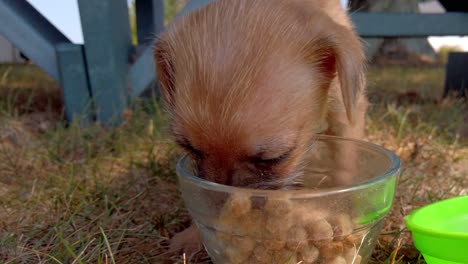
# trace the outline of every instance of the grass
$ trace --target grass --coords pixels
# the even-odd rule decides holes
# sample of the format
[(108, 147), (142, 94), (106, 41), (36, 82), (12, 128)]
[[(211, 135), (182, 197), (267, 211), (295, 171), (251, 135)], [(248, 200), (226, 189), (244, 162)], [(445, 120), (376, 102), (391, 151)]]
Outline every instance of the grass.
[(451, 99), (440, 100), (443, 86), (444, 68), (412, 68), (390, 67), (371, 69), (370, 74), (369, 96), (373, 104), (369, 112), (367, 123), (367, 139), (388, 148), (401, 157), (404, 165), (403, 173), (399, 180), (393, 208), (388, 217), (374, 255), (374, 263), (425, 263), (421, 256), (413, 246), (409, 232), (405, 229), (404, 216), (420, 206), (446, 198), (468, 194), (468, 155), (467, 104), (461, 100)]
[[(62, 110), (58, 85), (31, 65), (22, 66), (0, 65), (0, 263), (183, 263), (182, 257), (168, 253), (168, 242), (173, 235), (189, 225), (190, 218), (183, 205), (177, 187), (174, 165), (179, 154), (166, 132), (166, 117), (156, 99), (141, 99), (133, 104), (133, 115), (120, 127), (109, 129), (96, 125), (83, 128), (75, 124), (66, 125), (62, 120)], [(413, 246), (402, 217), (419, 206), (442, 199), (468, 193), (468, 155), (467, 104), (453, 99), (440, 100), (444, 72), (442, 68), (409, 68), (387, 67), (370, 69), (369, 96), (373, 104), (367, 119), (367, 139), (395, 151), (403, 160), (406, 169), (399, 180), (394, 206), (388, 217), (373, 257), (373, 263), (425, 263)]]

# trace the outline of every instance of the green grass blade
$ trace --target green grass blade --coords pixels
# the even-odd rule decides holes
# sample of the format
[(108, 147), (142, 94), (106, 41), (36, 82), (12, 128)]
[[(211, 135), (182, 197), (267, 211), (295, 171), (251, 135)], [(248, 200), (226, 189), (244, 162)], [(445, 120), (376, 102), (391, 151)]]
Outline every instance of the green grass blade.
[(109, 241), (107, 237), (107, 236), (102, 228), (103, 227), (99, 227), (102, 235), (104, 239), (104, 241), (108, 250), (113, 264), (116, 264), (113, 254)]

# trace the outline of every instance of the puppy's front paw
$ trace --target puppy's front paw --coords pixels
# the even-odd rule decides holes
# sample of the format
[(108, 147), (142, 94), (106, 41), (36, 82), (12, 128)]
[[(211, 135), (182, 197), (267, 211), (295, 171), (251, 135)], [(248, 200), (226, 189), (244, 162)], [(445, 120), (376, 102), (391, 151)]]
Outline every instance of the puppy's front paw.
[(193, 223), (190, 227), (181, 232), (177, 234), (171, 239), (170, 244), (170, 251), (173, 252), (183, 254), (184, 252), (188, 260), (193, 258), (199, 253), (203, 250), (203, 246), (201, 237), (198, 228)]
[(335, 178), (335, 184), (339, 186), (344, 186), (351, 185), (354, 183), (355, 183), (357, 175), (357, 169), (351, 168), (347, 168), (349, 169), (340, 169), (336, 171)]

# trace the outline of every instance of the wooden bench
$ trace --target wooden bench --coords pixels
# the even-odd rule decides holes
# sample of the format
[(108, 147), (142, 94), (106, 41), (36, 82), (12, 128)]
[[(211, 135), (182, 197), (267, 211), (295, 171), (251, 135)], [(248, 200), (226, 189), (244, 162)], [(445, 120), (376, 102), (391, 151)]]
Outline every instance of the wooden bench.
[[(455, 53), (451, 53), (449, 54), (447, 67), (444, 94), (443, 96), (446, 97), (450, 92), (454, 91), (458, 95), (468, 98), (468, 52), (457, 52)], [(463, 12), (468, 13), (468, 6), (465, 1), (443, 0), (439, 0), (440, 2), (448, 12)]]

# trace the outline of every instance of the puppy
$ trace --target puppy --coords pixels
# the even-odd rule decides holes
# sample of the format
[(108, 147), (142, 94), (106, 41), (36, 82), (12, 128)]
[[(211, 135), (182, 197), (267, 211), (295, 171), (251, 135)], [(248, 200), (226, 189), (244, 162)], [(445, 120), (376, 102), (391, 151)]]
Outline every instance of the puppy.
[[(171, 118), (171, 131), (177, 143), (190, 154), (197, 163), (199, 176), (218, 183), (236, 186), (253, 186), (260, 182), (265, 184), (259, 188), (279, 188), (293, 184), (300, 175), (300, 166), (315, 135), (319, 133), (354, 138), (362, 138), (367, 101), (364, 93), (365, 83), (365, 59), (360, 40), (355, 32), (347, 15), (340, 5), (340, 0), (216, 0), (204, 7), (177, 19), (156, 42), (154, 56), (161, 91)], [(198, 231), (193, 226), (173, 238), (172, 248), (193, 249), (200, 245)], [(337, 148), (335, 155), (343, 155), (343, 163), (336, 166), (343, 168), (343, 181), (352, 164), (352, 158), (346, 158), (352, 151)]]

